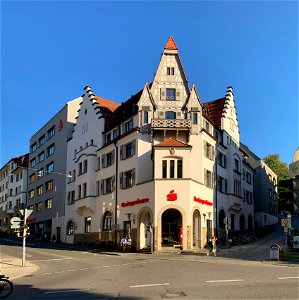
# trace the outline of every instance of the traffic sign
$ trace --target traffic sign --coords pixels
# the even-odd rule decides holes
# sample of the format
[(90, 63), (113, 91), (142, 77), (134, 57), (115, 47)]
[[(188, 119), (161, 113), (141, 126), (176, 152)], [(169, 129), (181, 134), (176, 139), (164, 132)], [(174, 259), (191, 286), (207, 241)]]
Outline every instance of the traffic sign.
[(24, 218), (25, 219), (26, 219), (30, 216), (33, 211), (34, 210), (25, 209), (25, 217), (24, 214), (24, 210), (19, 210), (21, 214)]
[(10, 221), (11, 225), (11, 229), (16, 229), (20, 228), (21, 219), (18, 217), (13, 217), (13, 219), (12, 217)]
[(284, 227), (291, 227), (291, 223), (289, 218), (283, 218), (285, 219), (281, 219), (281, 226)]

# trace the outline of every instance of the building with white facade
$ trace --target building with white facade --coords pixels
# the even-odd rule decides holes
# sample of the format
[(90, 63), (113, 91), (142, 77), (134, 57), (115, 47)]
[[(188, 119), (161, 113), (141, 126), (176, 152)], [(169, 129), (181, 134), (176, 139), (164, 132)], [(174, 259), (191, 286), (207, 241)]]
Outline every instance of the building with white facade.
[(42, 239), (49, 240), (54, 233), (58, 241), (60, 241), (61, 231), (64, 227), (65, 189), (66, 184), (67, 148), (67, 141), (71, 138), (73, 127), (76, 121), (77, 112), (80, 106), (81, 98), (77, 98), (69, 102), (39, 130), (30, 138), (30, 144), (28, 174), (28, 195), (27, 208), (34, 211), (30, 216), (28, 222), (31, 234), (37, 239)]
[(13, 158), (6, 164), (1, 168), (0, 173), (0, 231), (8, 233), (10, 230), (10, 219), (15, 216), (20, 216), (19, 208), (21, 208), (22, 204), (26, 205), (27, 181), (27, 171), (29, 156), (30, 155), (26, 154), (18, 157)]
[[(197, 249), (205, 246), (209, 237), (217, 233), (221, 238), (226, 220), (233, 230), (253, 229), (254, 220), (253, 181), (253, 170), (244, 158), (244, 153), (240, 148), (240, 137), (236, 110), (232, 88), (228, 87), (224, 97), (214, 101), (202, 103), (194, 84), (190, 87), (174, 40), (171, 36), (166, 44), (152, 83), (146, 83), (140, 91), (122, 104), (117, 103), (95, 96), (91, 88), (86, 86), (72, 138), (68, 143), (67, 152), (67, 173), (72, 176), (66, 186), (65, 219), (65, 228), (62, 232), (62, 241), (68, 243), (87, 243), (105, 246), (118, 245), (122, 236), (128, 236), (134, 248), (139, 251), (153, 242), (155, 250), (161, 250), (167, 247), (179, 246), (183, 249)], [(153, 238), (148, 230), (148, 226), (152, 226)]]

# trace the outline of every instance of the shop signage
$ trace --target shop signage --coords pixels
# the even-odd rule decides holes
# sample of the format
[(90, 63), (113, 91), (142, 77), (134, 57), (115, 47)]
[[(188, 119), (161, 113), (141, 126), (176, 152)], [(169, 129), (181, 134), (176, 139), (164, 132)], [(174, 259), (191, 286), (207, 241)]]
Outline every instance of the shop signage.
[(167, 193), (167, 201), (176, 201), (177, 199), (177, 194), (173, 192), (175, 191), (173, 190), (172, 189), (168, 195)]
[(26, 222), (28, 223), (37, 221), (37, 218), (28, 218)]
[(145, 198), (143, 199), (139, 199), (132, 201), (123, 202), (121, 203), (121, 207), (133, 206), (138, 204), (142, 204), (148, 202), (149, 202), (149, 198)]
[(203, 200), (198, 197), (195, 197), (194, 195), (194, 201), (196, 202), (210, 206), (213, 206), (213, 202), (210, 202), (206, 200)]

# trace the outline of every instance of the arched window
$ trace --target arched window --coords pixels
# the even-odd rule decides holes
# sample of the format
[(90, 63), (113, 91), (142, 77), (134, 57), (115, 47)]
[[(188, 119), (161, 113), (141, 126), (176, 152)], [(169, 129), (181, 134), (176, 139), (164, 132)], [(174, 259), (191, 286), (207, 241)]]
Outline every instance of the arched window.
[(240, 230), (245, 230), (245, 219), (244, 215), (241, 215), (240, 218)]
[(109, 211), (105, 213), (103, 221), (103, 230), (106, 231), (111, 230), (112, 228), (112, 213)]
[(69, 220), (67, 224), (67, 235), (73, 235), (74, 233), (75, 225), (73, 220)]
[(225, 225), (224, 220), (226, 216), (224, 210), (220, 210), (219, 215), (219, 228), (224, 229), (225, 229)]
[(169, 111), (165, 113), (165, 118), (168, 119), (176, 119), (176, 113), (171, 111)]

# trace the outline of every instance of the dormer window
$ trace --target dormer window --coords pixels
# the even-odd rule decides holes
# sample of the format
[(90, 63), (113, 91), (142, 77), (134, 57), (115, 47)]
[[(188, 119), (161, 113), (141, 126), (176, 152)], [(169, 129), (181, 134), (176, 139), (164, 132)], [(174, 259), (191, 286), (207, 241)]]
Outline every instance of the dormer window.
[(167, 88), (166, 91), (166, 100), (176, 100), (176, 90), (173, 88)]
[(167, 75), (169, 76), (173, 76), (174, 74), (174, 68), (172, 67), (167, 67)]

